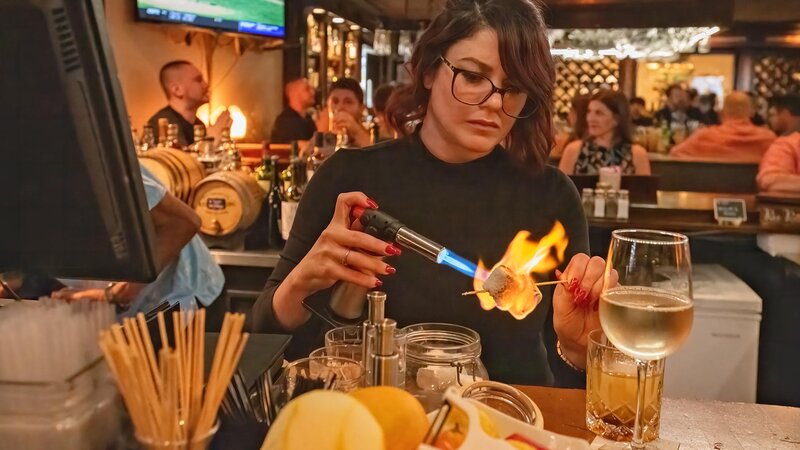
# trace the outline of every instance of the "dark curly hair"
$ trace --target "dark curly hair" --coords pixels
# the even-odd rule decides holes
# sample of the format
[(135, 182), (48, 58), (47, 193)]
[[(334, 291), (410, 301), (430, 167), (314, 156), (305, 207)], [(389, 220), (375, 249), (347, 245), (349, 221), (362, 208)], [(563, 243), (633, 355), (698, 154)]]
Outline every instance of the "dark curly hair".
[(408, 132), (407, 125), (425, 117), (431, 92), (424, 87), (424, 77), (441, 63), (439, 58), (456, 42), (469, 37), (483, 29), (491, 29), (498, 35), (501, 65), (510, 79), (525, 90), (536, 109), (532, 116), (516, 120), (504, 144), (516, 160), (532, 172), (540, 171), (545, 165), (554, 141), (552, 119), (555, 72), (539, 0), (448, 0), (443, 10), (430, 24), (416, 44), (408, 66), (412, 79), (410, 85), (395, 92), (387, 106), (387, 117), (395, 129)]

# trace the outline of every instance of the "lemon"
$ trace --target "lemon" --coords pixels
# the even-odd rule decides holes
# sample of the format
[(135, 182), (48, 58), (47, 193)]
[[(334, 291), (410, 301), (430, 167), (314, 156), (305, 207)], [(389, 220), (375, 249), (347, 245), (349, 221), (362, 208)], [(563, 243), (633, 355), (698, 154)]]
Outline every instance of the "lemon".
[(414, 396), (399, 388), (386, 386), (377, 386), (356, 390), (350, 394), (367, 408), (377, 421), (383, 430), (384, 440), (386, 450), (416, 450), (426, 435), (429, 425), (424, 409), (420, 403)]

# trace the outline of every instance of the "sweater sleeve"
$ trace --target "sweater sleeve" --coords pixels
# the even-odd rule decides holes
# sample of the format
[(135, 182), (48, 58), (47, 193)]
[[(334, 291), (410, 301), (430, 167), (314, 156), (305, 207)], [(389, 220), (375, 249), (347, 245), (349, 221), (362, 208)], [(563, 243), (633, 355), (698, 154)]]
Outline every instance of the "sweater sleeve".
[[(254, 305), (249, 318), (249, 330), (261, 333), (278, 333), (285, 332), (275, 318), (273, 307), (274, 294), (280, 284), (307, 254), (329, 223), (334, 213), (336, 200), (339, 194), (345, 191), (343, 184), (346, 174), (352, 171), (352, 167), (348, 168), (348, 153), (353, 150), (341, 150), (330, 157), (320, 168), (310, 181), (301, 199), (289, 237), (280, 256), (279, 261)], [(314, 295), (326, 295), (326, 291), (322, 291)]]
[(760, 165), (757, 179), (759, 187), (764, 190), (768, 190), (770, 186), (765, 185), (765, 176), (772, 174), (795, 174), (794, 169), (800, 166), (796, 158), (800, 157), (800, 152), (796, 152), (792, 147), (790, 140), (784, 137), (776, 140), (769, 148), (764, 155)]
[[(588, 227), (578, 192), (573, 182), (565, 175), (559, 171), (556, 171), (550, 192), (551, 205), (553, 205), (555, 217), (564, 225), (569, 240), (564, 259), (558, 270), (564, 271), (573, 256), (579, 253), (590, 254)], [(556, 345), (557, 339), (553, 323), (553, 309), (551, 302), (550, 310), (545, 323), (543, 336), (548, 358), (548, 362), (555, 379), (555, 385), (559, 387), (581, 388), (585, 387), (585, 373), (573, 369), (562, 360), (557, 353)], [(553, 288), (549, 287), (552, 300)]]

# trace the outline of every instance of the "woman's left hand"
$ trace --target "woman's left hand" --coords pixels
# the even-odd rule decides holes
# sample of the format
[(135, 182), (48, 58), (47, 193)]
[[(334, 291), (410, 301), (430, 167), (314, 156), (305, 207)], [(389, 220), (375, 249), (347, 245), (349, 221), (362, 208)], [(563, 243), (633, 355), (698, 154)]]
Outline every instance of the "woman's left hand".
[[(557, 285), (553, 296), (554, 328), (561, 345), (562, 353), (576, 366), (583, 368), (586, 363), (586, 352), (588, 344), (588, 333), (600, 327), (598, 310), (600, 294), (603, 288), (603, 277), (606, 263), (604, 259), (599, 257), (590, 257), (585, 254), (577, 254), (572, 259), (563, 273), (556, 272), (556, 277), (569, 283)], [(612, 285), (617, 284), (617, 274), (614, 270), (610, 275), (610, 281)]]

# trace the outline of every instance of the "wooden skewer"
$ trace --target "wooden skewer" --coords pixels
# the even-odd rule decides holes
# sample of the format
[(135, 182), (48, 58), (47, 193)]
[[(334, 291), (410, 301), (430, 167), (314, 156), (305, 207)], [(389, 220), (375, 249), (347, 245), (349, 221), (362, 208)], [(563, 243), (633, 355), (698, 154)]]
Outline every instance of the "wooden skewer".
[[(222, 400), (248, 340), (248, 333), (243, 332), (244, 314), (226, 314), (221, 335), (212, 362), (213, 369), (206, 384), (203, 379), (203, 359), (205, 311), (201, 309), (192, 316), (174, 313), (172, 330), (166, 329), (162, 312), (158, 316), (159, 336), (165, 344), (156, 355), (142, 316), (125, 320), (123, 326), (115, 325), (100, 334), (100, 345), (131, 416), (137, 435), (158, 441), (190, 440), (196, 436), (204, 436), (214, 426)], [(173, 334), (175, 345), (170, 347), (167, 340), (170, 330)]]
[[(567, 281), (565, 280), (555, 280), (557, 281), (553, 281), (534, 283), (535, 286), (542, 286), (560, 284), (567, 283)], [(482, 293), (488, 293), (488, 290), (483, 289), (485, 290), (477, 290), (464, 292), (460, 295), (465, 296), (474, 295)]]
[(486, 289), (482, 290), (476, 290), (464, 292), (461, 293), (462, 296), (466, 296), (479, 294), (484, 293), (488, 293), (488, 290), (484, 290)]

